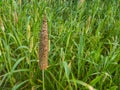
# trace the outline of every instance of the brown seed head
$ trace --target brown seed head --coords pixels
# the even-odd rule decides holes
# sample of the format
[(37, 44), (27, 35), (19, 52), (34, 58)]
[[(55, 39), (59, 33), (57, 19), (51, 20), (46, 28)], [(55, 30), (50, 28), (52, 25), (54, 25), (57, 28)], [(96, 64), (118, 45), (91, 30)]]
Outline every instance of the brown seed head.
[(39, 65), (41, 70), (43, 70), (47, 68), (48, 66), (48, 49), (49, 51), (48, 44), (48, 35), (47, 24), (46, 15), (44, 15), (42, 27), (42, 29), (40, 33), (40, 38), (39, 51)]

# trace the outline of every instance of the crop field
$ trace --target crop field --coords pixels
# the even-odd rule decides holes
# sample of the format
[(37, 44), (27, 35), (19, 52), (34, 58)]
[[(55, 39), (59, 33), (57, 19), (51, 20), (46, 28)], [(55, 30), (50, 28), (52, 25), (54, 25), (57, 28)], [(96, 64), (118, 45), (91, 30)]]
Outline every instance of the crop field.
[[(120, 90), (120, 0), (0, 0), (0, 90)], [(48, 64), (47, 69), (41, 70), (38, 64), (39, 62), (39, 54), (42, 58), (42, 54), (39, 50), (40, 36), (40, 32), (42, 28), (44, 14), (46, 14), (47, 27), (48, 31), (48, 44), (49, 48), (48, 57)]]

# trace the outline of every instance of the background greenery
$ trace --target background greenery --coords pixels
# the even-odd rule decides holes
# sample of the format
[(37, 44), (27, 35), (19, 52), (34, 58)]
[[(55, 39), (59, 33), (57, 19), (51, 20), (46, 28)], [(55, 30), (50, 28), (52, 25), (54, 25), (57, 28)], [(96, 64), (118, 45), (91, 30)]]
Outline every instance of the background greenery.
[(47, 18), (48, 22), (49, 40), (50, 44), (49, 59), (49, 68), (45, 72), (45, 86), (46, 90), (93, 90), (93, 88), (100, 90), (120, 90), (120, 29), (120, 0), (45, 0), (0, 0), (0, 90), (42, 90), (42, 73), (38, 66), (38, 51), (39, 33), (41, 29), (42, 19), (44, 11), (46, 10)]

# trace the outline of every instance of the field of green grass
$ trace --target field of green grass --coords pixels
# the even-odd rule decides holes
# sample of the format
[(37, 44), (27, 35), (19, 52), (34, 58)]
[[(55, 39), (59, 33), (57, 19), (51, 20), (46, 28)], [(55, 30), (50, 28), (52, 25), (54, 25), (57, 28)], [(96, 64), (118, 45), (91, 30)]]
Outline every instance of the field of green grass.
[[(43, 90), (41, 89), (48, 90), (120, 90), (120, 0), (0, 0), (0, 90)], [(43, 15), (46, 10), (46, 14), (48, 23), (49, 41), (49, 67), (45, 70), (44, 77), (44, 83), (42, 76), (42, 72), (39, 67), (38, 64), (39, 33), (41, 29)], [(43, 82), (46, 87), (43, 88)]]

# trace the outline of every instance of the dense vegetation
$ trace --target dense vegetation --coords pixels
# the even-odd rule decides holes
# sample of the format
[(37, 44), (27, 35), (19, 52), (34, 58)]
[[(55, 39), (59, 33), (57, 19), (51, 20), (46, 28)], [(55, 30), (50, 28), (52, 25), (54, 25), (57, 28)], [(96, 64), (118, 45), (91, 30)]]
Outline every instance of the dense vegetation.
[(42, 90), (42, 72), (38, 66), (38, 53), (39, 33), (41, 29), (43, 14), (45, 10), (46, 12), (48, 22), (49, 42), (50, 49), (49, 54), (49, 66), (47, 70), (45, 70), (45, 89), (48, 90), (88, 90), (86, 89), (93, 90), (95, 89), (100, 90), (120, 90), (120, 29), (120, 0), (0, 0), (0, 90)]

